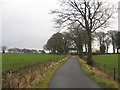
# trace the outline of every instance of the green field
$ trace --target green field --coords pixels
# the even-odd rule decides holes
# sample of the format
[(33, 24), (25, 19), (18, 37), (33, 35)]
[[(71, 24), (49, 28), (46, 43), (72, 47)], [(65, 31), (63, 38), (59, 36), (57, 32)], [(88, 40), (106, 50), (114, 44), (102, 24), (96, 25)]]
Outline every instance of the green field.
[(104, 65), (111, 70), (114, 68), (118, 68), (118, 60), (119, 58), (117, 57), (120, 57), (120, 54), (111, 54), (109, 55), (97, 55), (93, 56), (94, 61), (101, 64), (102, 65)]
[(65, 57), (62, 55), (58, 55), (44, 54), (20, 54), (6, 53), (7, 54), (2, 54), (2, 72), (8, 71), (12, 69), (12, 70), (16, 69), (29, 65), (36, 64), (37, 63), (46, 61), (51, 59), (55, 59)]
[(120, 69), (119, 64), (120, 60), (119, 62), (120, 58), (119, 60), (120, 54), (110, 54), (108, 55), (97, 55), (93, 56), (94, 62), (96, 63), (98, 63), (94, 66), (100, 69), (101, 67), (101, 71), (102, 70), (106, 73), (113, 78), (114, 78), (114, 75), (117, 79), (119, 77), (118, 74), (119, 73), (120, 75)]

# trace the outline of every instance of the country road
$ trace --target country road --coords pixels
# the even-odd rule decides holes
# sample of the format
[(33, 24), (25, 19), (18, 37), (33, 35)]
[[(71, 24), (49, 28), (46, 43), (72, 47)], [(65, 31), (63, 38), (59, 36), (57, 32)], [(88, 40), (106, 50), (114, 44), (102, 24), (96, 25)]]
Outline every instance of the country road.
[(53, 76), (48, 85), (48, 88), (101, 88), (87, 76), (81, 68), (77, 57), (76, 56), (72, 56), (71, 58), (60, 67), (56, 71)]

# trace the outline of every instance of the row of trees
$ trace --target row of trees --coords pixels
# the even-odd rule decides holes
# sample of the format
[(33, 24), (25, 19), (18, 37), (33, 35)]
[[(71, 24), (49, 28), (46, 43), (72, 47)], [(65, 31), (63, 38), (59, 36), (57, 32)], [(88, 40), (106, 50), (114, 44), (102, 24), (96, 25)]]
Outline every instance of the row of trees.
[[(52, 35), (52, 36), (48, 41), (46, 45), (44, 47), (45, 50), (49, 50), (50, 53), (57, 54), (55, 53), (60, 54), (70, 53), (68, 52), (71, 50), (77, 50), (77, 54), (82, 57), (83, 56), (83, 52), (86, 53), (88, 53), (88, 38), (87, 34), (85, 30), (81, 30), (81, 28), (75, 28), (75, 26), (71, 26), (70, 29), (70, 31), (68, 32), (59, 33), (59, 32)], [(99, 44), (99, 48), (96, 51), (96, 53), (102, 53), (100, 54), (108, 53), (109, 46), (112, 45), (113, 49), (113, 52), (114, 54), (116, 49), (118, 54), (119, 53), (120, 45), (120, 32), (118, 31), (112, 30), (105, 33), (106, 32), (96, 32), (92, 34), (92, 44), (95, 44), (94, 41), (97, 41), (96, 45), (97, 43)]]
[(44, 50), (40, 50), (30, 49), (24, 49), (26, 48), (22, 49), (18, 48), (13, 48), (7, 49), (7, 47), (5, 46), (3, 46), (1, 47), (2, 53), (5, 53), (5, 51), (8, 51), (8, 53), (35, 53), (33, 54), (41, 53), (45, 53), (45, 51)]
[(96, 38), (96, 40), (98, 40), (100, 48), (99, 46), (99, 48), (101, 53), (106, 53), (104, 52), (108, 53), (108, 50), (111, 43), (113, 47), (113, 52), (114, 54), (116, 49), (118, 54), (119, 53), (120, 45), (120, 31), (112, 30), (109, 31), (107, 33), (103, 32), (97, 32), (96, 34), (96, 31), (94, 35)]
[[(92, 58), (92, 34), (97, 30), (101, 28), (105, 28), (109, 26), (110, 18), (111, 20), (113, 15), (115, 12), (115, 8), (111, 5), (107, 5), (109, 4), (102, 2), (104, 1), (96, 0), (60, 0), (61, 2), (61, 8), (56, 10), (54, 10), (50, 13), (58, 15), (57, 16), (57, 18), (55, 20), (56, 23), (58, 28), (62, 28), (63, 29), (65, 27), (69, 27), (75, 23), (77, 23), (77, 28), (78, 30), (80, 26), (82, 29), (80, 30), (84, 30), (86, 32), (88, 39), (87, 43), (88, 49), (87, 63), (90, 65), (94, 64), (93, 63)], [(81, 44), (80, 46), (82, 47)]]

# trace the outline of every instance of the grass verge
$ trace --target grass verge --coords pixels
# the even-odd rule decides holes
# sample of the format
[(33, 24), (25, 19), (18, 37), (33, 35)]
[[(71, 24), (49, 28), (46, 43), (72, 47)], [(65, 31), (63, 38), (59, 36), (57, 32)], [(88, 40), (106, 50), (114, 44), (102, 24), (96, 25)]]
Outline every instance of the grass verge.
[(103, 73), (94, 68), (87, 65), (85, 61), (84, 61), (79, 58), (79, 61), (81, 66), (84, 71), (88, 76), (89, 77), (94, 81), (101, 87), (109, 90), (111, 89), (114, 90), (112, 89), (117, 89), (118, 87), (118, 83), (105, 77), (105, 75), (103, 75)]
[(67, 61), (69, 57), (68, 57), (64, 59), (59, 62), (57, 63), (59, 64), (57, 64), (48, 70), (48, 72), (46, 72), (43, 76), (43, 78), (40, 82), (39, 80), (37, 81), (36, 82), (31, 88), (47, 88), (48, 84), (52, 77), (55, 71), (63, 64)]

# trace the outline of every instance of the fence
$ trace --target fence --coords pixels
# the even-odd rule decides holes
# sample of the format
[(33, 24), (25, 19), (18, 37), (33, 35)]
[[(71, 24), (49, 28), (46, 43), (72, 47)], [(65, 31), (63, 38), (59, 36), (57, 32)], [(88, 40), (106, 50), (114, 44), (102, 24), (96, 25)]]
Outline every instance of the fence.
[(108, 75), (107, 76), (107, 77), (119, 82), (120, 84), (120, 68), (116, 67), (109, 67), (105, 64), (97, 63), (99, 62), (94, 62), (94, 67), (103, 72)]

